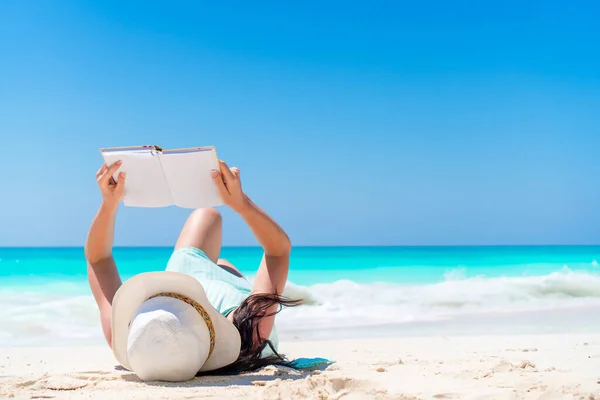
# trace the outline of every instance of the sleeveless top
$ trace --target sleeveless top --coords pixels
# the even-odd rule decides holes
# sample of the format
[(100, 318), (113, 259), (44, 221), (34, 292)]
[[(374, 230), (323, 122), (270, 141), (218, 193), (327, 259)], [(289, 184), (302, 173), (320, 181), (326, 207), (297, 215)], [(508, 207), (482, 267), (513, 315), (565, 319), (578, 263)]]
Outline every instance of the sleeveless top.
[[(176, 272), (183, 273), (191, 276), (198, 280), (202, 285), (211, 304), (221, 315), (226, 316), (243, 302), (251, 293), (252, 288), (248, 280), (237, 276), (223, 269), (213, 262), (202, 250), (191, 247), (186, 247), (175, 250), (171, 256), (167, 265), (166, 270)], [(278, 343), (278, 338), (275, 326), (273, 326), (269, 339), (277, 351)], [(264, 357), (273, 354), (273, 353), (268, 345), (263, 351), (262, 356)]]

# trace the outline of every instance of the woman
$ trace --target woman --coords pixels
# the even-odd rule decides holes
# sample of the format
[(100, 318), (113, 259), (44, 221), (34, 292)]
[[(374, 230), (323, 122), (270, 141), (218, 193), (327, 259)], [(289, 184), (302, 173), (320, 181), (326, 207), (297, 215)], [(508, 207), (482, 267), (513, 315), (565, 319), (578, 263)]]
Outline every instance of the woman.
[[(225, 260), (219, 258), (222, 238), (222, 222), (220, 213), (213, 209), (200, 209), (193, 212), (184, 225), (167, 266), (166, 270), (191, 275), (201, 283), (212, 306), (238, 329), (241, 342), (241, 349), (237, 361), (217, 371), (224, 373), (236, 373), (254, 370), (266, 365), (279, 363), (285, 361), (277, 352), (277, 338), (274, 325), (275, 316), (282, 306), (294, 306), (298, 303), (281, 297), (288, 276), (291, 242), (280, 226), (262, 210), (252, 202), (242, 189), (239, 169), (229, 168), (225, 162), (220, 161), (220, 171), (212, 170), (211, 175), (223, 202), (241, 216), (251, 229), (265, 252), (255, 277), (252, 287), (237, 268)], [(102, 328), (108, 344), (112, 347), (112, 301), (122, 284), (112, 252), (115, 222), (118, 206), (124, 197), (126, 178), (125, 173), (120, 173), (117, 182), (112, 178), (122, 164), (118, 162), (109, 166), (103, 165), (96, 175), (102, 196), (102, 203), (91, 225), (85, 248), (90, 286), (100, 311)]]

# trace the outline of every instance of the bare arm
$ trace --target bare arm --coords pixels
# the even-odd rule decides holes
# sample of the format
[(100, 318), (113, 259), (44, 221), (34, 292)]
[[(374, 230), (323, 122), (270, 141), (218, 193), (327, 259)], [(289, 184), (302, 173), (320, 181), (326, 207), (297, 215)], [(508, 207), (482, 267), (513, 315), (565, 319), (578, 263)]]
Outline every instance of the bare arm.
[(275, 293), (280, 295), (283, 291), (287, 280), (289, 268), (289, 258), (291, 250), (291, 242), (288, 236), (278, 224), (268, 215), (248, 198), (246, 196), (246, 201), (243, 207), (238, 210), (236, 210), (249, 226), (257, 240), (263, 248), (264, 255), (255, 278), (253, 290), (254, 293)]
[[(251, 201), (242, 191), (239, 170), (235, 168), (230, 168), (221, 160), (220, 171), (213, 171), (212, 175), (224, 203), (229, 206), (240, 215), (249, 226), (257, 240), (263, 248), (264, 254), (255, 278), (252, 293), (257, 294), (264, 293), (280, 295), (283, 291), (288, 277), (291, 246), (291, 241), (285, 232), (270, 216)], [(269, 337), (273, 327), (275, 315), (261, 319), (259, 326), (260, 337), (264, 339)], [(275, 304), (266, 313), (270, 314), (276, 312), (279, 306)]]
[(121, 280), (112, 253), (115, 223), (119, 203), (123, 196), (124, 176), (120, 176), (119, 183), (115, 184), (110, 178), (119, 165), (115, 164), (108, 169), (105, 165), (97, 172), (97, 179), (103, 195), (103, 200), (90, 228), (85, 246), (85, 254), (87, 262), (88, 280), (94, 297), (100, 310), (102, 329), (108, 344), (111, 345), (112, 332), (111, 331), (112, 301), (116, 292), (121, 285)]

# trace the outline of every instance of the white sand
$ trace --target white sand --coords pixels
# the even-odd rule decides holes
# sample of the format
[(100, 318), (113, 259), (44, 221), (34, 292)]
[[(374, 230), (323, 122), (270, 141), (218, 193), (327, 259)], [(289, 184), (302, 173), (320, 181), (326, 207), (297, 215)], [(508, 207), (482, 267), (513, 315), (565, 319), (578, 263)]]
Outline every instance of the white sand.
[(301, 373), (290, 369), (269, 367), (255, 374), (231, 377), (205, 377), (181, 384), (141, 383), (132, 373), (116, 369), (112, 355), (107, 347), (9, 348), (0, 350), (0, 398), (31, 399), (200, 399), (212, 398), (257, 399), (539, 399), (600, 399), (600, 335), (555, 335), (447, 337), (438, 337), (283, 343), (281, 347), (289, 356), (333, 358), (338, 362), (319, 373)]

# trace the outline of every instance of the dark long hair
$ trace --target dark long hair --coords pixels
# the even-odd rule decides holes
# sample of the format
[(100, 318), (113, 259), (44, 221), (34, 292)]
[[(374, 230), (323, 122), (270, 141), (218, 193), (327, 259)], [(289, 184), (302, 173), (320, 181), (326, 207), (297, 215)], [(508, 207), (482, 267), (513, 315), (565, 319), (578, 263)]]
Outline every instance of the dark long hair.
[[(259, 323), (263, 318), (274, 315), (281, 311), (283, 307), (293, 307), (301, 304), (303, 300), (291, 300), (276, 294), (252, 294), (245, 299), (235, 311), (233, 318), (233, 323), (239, 331), (241, 338), (241, 350), (238, 359), (233, 363), (220, 369), (204, 373), (206, 375), (223, 375), (236, 374), (253, 371), (269, 365), (275, 365), (284, 363), (286, 359), (276, 351), (270, 340), (265, 339), (256, 344), (256, 339), (259, 338)], [(273, 354), (266, 357), (261, 357), (261, 353), (267, 346), (272, 350)], [(267, 312), (273, 305), (278, 305), (278, 309), (274, 312)]]

